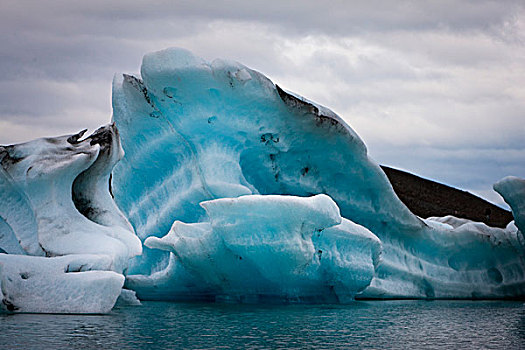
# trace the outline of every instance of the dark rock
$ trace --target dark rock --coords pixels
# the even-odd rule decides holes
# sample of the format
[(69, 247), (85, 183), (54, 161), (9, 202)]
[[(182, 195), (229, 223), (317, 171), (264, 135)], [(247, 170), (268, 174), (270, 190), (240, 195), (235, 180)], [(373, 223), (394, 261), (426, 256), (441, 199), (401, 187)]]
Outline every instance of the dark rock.
[(460, 190), (443, 184), (419, 177), (413, 174), (385, 166), (381, 166), (401, 201), (415, 214), (423, 218), (434, 216), (440, 217), (450, 215), (457, 217), (479, 222), (483, 222), (490, 226), (504, 228), (513, 218), (512, 213), (466, 191)]

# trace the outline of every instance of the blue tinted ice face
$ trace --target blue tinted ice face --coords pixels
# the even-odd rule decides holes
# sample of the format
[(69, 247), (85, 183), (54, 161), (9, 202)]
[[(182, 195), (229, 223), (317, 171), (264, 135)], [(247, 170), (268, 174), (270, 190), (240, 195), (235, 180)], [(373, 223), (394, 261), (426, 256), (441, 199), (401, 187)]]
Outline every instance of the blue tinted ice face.
[[(144, 56), (141, 72), (142, 79), (125, 75), (115, 78), (113, 92), (114, 120), (119, 128), (126, 156), (115, 168), (113, 179), (115, 198), (141, 238), (166, 236), (176, 220), (190, 224), (210, 221), (209, 217), (198, 203), (220, 198), (250, 195), (292, 195), (306, 197), (322, 193), (329, 195), (339, 207), (342, 217), (365, 227), (382, 241), (383, 251), (374, 279), (361, 295), (372, 297), (415, 297), (419, 298), (515, 295), (523, 292), (523, 265), (520, 261), (523, 250), (514, 231), (493, 230), (477, 225), (470, 225), (454, 228), (435, 221), (423, 221), (411, 213), (398, 199), (386, 177), (376, 163), (368, 157), (365, 145), (353, 130), (332, 111), (276, 86), (265, 76), (238, 63), (219, 60), (207, 62), (182, 49), (169, 49)], [(144, 254), (133, 262), (131, 272), (138, 275), (132, 278), (134, 287), (154, 286), (162, 297), (177, 294), (181, 285), (195, 285), (195, 274), (185, 268), (179, 258), (157, 249), (146, 248)], [(176, 289), (174, 275), (188, 276)], [(273, 218), (268, 214), (268, 228)], [(239, 212), (239, 220), (247, 219)]]

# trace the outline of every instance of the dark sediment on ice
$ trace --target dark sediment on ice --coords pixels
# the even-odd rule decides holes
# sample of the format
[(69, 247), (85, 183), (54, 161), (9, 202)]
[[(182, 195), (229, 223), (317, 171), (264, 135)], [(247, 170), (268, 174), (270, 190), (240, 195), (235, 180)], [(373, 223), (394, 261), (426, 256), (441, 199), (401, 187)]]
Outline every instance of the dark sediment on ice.
[(423, 218), (434, 216), (443, 216), (450, 215), (475, 221), (482, 222), (490, 226), (497, 227), (505, 227), (513, 218), (511, 212), (501, 208), (489, 202), (466, 191), (461, 190), (436, 182), (423, 178), (407, 172), (385, 166), (381, 167), (389, 179), (396, 193), (402, 202), (415, 214)]

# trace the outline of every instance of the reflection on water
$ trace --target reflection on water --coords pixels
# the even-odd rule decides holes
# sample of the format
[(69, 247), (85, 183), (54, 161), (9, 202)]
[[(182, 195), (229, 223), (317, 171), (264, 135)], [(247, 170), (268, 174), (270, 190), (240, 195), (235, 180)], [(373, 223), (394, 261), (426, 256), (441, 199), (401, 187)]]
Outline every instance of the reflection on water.
[(190, 348), (208, 349), (263, 348), (317, 348), (321, 349), (366, 348), (404, 349), (411, 348), (441, 349), (446, 348), (478, 349), (525, 348), (525, 307), (522, 302), (416, 301), (361, 301), (345, 306), (322, 305), (318, 306), (271, 306), (145, 302), (142, 306), (118, 306), (110, 315), (36, 315), (32, 314), (0, 315), (0, 348), (13, 349), (79, 349), (94, 348), (101, 349)]

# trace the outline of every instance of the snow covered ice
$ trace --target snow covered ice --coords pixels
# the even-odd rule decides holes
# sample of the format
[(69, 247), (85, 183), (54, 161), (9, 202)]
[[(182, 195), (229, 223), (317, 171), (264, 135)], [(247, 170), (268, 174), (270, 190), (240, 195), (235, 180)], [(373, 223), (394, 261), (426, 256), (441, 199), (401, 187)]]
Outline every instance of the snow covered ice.
[[(242, 302), (347, 302), (356, 298), (505, 298), (525, 296), (524, 221), (524, 180), (508, 177), (494, 186), (512, 208), (515, 221), (504, 230), (454, 217), (420, 219), (397, 198), (383, 170), (369, 157), (363, 140), (339, 117), (330, 110), (276, 86), (267, 77), (236, 62), (217, 60), (208, 63), (185, 50), (170, 49), (145, 55), (139, 77), (116, 75), (113, 82), (113, 122), (82, 141), (83, 133), (0, 148), (0, 185), (1, 191), (0, 248), (9, 254), (1, 256), (3, 278), (18, 273), (25, 260), (14, 260), (13, 255), (67, 256), (93, 253), (110, 261), (104, 271), (126, 276), (124, 300), (134, 291), (140, 299), (167, 300), (197, 299)], [(119, 286), (108, 300), (117, 300)], [(85, 289), (93, 288), (85, 279)]]

